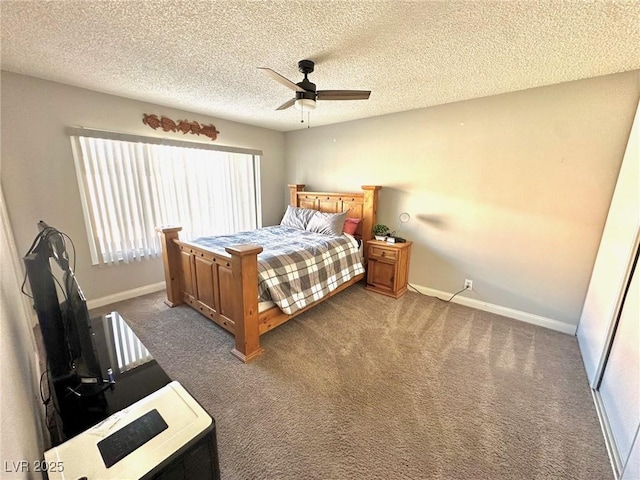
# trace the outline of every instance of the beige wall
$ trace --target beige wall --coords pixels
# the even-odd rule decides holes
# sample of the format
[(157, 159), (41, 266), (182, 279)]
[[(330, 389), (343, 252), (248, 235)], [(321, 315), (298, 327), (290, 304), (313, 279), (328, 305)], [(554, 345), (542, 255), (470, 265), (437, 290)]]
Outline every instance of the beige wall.
[[(379, 221), (397, 229), (399, 213), (410, 212), (412, 220), (401, 233), (415, 242), (411, 258), (410, 283), (445, 292), (457, 292), (467, 278), (474, 280), (474, 291), (462, 294), (479, 301), (574, 325), (578, 322), (605, 219), (640, 93), (639, 72), (635, 71), (345, 123), (286, 133), (287, 182), (305, 183), (315, 190), (351, 190), (365, 184), (380, 184)], [(331, 108), (330, 104), (320, 104), (318, 108)]]
[(35, 343), (23, 296), (20, 292), (20, 283), (18, 269), (18, 262), (10, 224), (7, 220), (4, 197), (0, 187), (0, 380), (0, 460), (2, 464), (2, 478), (35, 478), (34, 474), (25, 473), (20, 467), (13, 467), (13, 462), (27, 461), (33, 466), (35, 461), (39, 460), (43, 451), (48, 445), (48, 440), (44, 435), (44, 414), (39, 395), (38, 382), (40, 375)]
[(602, 229), (640, 91), (637, 71), (328, 126), (283, 133), (219, 120), (2, 71), (2, 184), (19, 252), (24, 254), (36, 232), (36, 223), (40, 218), (70, 234), (79, 252), (77, 272), (87, 296), (94, 299), (163, 280), (160, 261), (113, 267), (91, 267), (70, 145), (63, 128), (74, 125), (146, 135), (161, 135), (141, 123), (142, 113), (160, 113), (175, 119), (184, 117), (215, 125), (222, 132), (217, 143), (263, 150), (262, 181), (264, 225), (278, 223), (284, 206), (287, 182), (301, 182), (320, 190), (351, 190), (363, 184), (381, 184), (379, 219), (397, 229), (397, 214), (407, 210), (413, 218), (401, 233), (414, 241), (410, 279), (413, 284), (446, 292), (459, 291), (465, 278), (474, 280), (474, 291), (463, 293), (469, 298), (576, 325), (580, 313)]
[(36, 223), (41, 219), (65, 232), (73, 239), (78, 253), (77, 274), (86, 296), (90, 300), (163, 281), (162, 262), (157, 260), (113, 267), (91, 266), (89, 250), (69, 138), (65, 133), (65, 126), (78, 126), (151, 136), (160, 136), (197, 141), (199, 137), (157, 132), (142, 123), (143, 113), (161, 114), (175, 120), (185, 119), (214, 124), (220, 133), (216, 144), (262, 150), (264, 155), (261, 163), (263, 224), (267, 225), (279, 222), (285, 204), (284, 133), (245, 125), (163, 107), (2, 71), (1, 84), (2, 104), (1, 108), (2, 122), (2, 175), (1, 179), (19, 253), (25, 254), (37, 232)]

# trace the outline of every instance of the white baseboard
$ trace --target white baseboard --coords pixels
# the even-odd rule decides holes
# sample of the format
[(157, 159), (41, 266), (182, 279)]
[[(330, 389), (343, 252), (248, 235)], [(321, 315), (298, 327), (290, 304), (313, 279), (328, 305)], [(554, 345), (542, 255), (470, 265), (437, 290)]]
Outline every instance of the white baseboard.
[[(549, 318), (498, 305), (489, 303), (463, 296), (457, 295), (450, 302), (455, 303), (515, 319), (571, 335), (576, 335), (577, 326)], [(449, 298), (454, 294), (412, 284), (411, 286), (420, 292), (426, 295), (438, 297), (445, 300)]]
[[(458, 295), (450, 301), (451, 302), (515, 319), (571, 335), (575, 335), (577, 326), (549, 318), (498, 305)], [(158, 283), (149, 285), (114, 294), (101, 298), (88, 301), (88, 308), (92, 309), (163, 290), (166, 288), (164, 281)], [(438, 297), (442, 299), (447, 299), (451, 297), (452, 293), (441, 291), (418, 285), (412, 284), (412, 287), (426, 295)]]
[(163, 290), (166, 288), (165, 281), (121, 292), (96, 299), (87, 301), (87, 306), (89, 310), (129, 299)]

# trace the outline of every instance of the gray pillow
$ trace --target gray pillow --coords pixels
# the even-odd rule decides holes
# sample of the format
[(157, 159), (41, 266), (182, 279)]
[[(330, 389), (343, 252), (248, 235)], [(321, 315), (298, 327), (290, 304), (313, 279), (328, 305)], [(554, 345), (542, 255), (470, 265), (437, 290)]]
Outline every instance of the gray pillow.
[(289, 205), (280, 223), (280, 225), (298, 229), (305, 230), (309, 222), (316, 212), (316, 210), (296, 207)]
[(315, 213), (307, 225), (306, 230), (313, 232), (335, 236), (341, 236), (343, 232), (343, 229), (346, 218), (347, 212), (339, 213), (326, 213), (318, 211), (315, 211)]

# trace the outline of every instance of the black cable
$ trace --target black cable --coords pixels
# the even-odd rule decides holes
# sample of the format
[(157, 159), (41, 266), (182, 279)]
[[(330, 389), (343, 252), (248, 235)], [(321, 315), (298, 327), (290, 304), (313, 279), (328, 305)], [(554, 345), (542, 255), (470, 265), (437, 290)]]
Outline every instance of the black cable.
[(418, 293), (423, 296), (426, 296), (431, 298), (435, 298), (443, 302), (448, 303), (457, 295), (468, 289), (467, 287), (466, 287), (459, 291), (453, 294), (448, 300), (444, 300), (436, 296), (433, 296), (425, 294), (419, 290), (414, 286), (408, 282), (408, 286), (412, 288), (411, 289), (417, 293)]
[[(75, 245), (70, 236), (65, 233), (60, 231), (53, 227), (47, 227), (36, 235), (30, 247), (25, 255), (25, 257), (31, 254), (39, 246), (41, 242), (48, 241), (49, 237), (53, 235), (61, 235), (63, 250), (68, 256), (66, 239), (68, 240), (71, 246), (72, 254), (72, 265), (69, 273), (73, 273), (75, 271), (76, 263), (76, 252)], [(49, 268), (50, 273), (63, 294), (66, 301), (70, 297), (66, 287), (63, 287), (61, 283)], [(33, 299), (33, 296), (28, 293), (25, 289), (27, 278), (26, 271), (21, 287), (21, 292), (29, 298)]]
[(32, 299), (34, 298), (34, 297), (25, 291), (25, 287), (27, 280), (27, 276), (26, 271), (24, 277), (21, 287), (21, 292), (28, 297)]
[(49, 397), (45, 400), (42, 387), (42, 381), (44, 377), (48, 372), (48, 369), (45, 369), (40, 378), (39, 387), (41, 400), (43, 404), (43, 405), (47, 406), (51, 399), (51, 395), (49, 391)]
[(44, 232), (39, 232), (32, 243), (29, 249), (25, 255), (26, 256), (27, 256), (33, 252), (37, 244), (42, 240)]
[(75, 272), (76, 262), (76, 252), (75, 245), (73, 241), (69, 235), (52, 227), (48, 227), (44, 232), (46, 232), (45, 239), (48, 239), (48, 235), (56, 234), (61, 235), (64, 249), (64, 251), (68, 254), (66, 246), (66, 240), (68, 240), (71, 245), (72, 249), (73, 258), (71, 270)]
[[(113, 387), (114, 383), (104, 381), (106, 382), (102, 384), (96, 384), (100, 388), (95, 388), (88, 392), (84, 392), (80, 391), (85, 384), (80, 383), (77, 387), (73, 388), (69, 386), (67, 387), (65, 397), (66, 397), (72, 394), (78, 397), (90, 397), (95, 396)], [(82, 378), (89, 378), (87, 377), (79, 377)]]
[(40, 378), (39, 387), (40, 393), (40, 397), (45, 408), (45, 424), (47, 429), (52, 437), (55, 433), (55, 418), (51, 416), (49, 411), (49, 407), (52, 403), (55, 410), (59, 415), (59, 412), (55, 401), (52, 402), (53, 399), (51, 393), (50, 388), (48, 388), (48, 395), (46, 399), (44, 398), (43, 387), (43, 381), (44, 377), (48, 374), (48, 369), (45, 369)]
[[(24, 256), (25, 257), (33, 253), (41, 243), (48, 240), (51, 235), (57, 234), (61, 236), (64, 253), (66, 251), (66, 244), (65, 237), (71, 243), (73, 255), (73, 270), (75, 270), (76, 258), (76, 252), (74, 243), (68, 235), (52, 227), (47, 227), (37, 234), (28, 250)], [(33, 296), (26, 292), (25, 289), (27, 278), (26, 271), (24, 277), (21, 287), (21, 292), (33, 300)]]
[(69, 241), (71, 245), (73, 254), (73, 265), (72, 270), (75, 274), (76, 266), (76, 252), (75, 245), (72, 239), (66, 234), (61, 232), (61, 234), (65, 236)]
[[(24, 256), (25, 257), (31, 254), (44, 238), (44, 232), (42, 231), (37, 234), (27, 252)], [(25, 272), (24, 278), (21, 287), (21, 292), (25, 295), (32, 299), (34, 298), (28, 293), (24, 290), (27, 280), (27, 273)]]

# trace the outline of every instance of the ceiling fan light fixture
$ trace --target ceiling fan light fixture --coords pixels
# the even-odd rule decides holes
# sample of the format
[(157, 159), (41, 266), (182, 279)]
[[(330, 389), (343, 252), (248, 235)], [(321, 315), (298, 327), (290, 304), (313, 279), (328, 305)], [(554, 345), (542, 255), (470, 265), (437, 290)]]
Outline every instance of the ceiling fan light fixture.
[(295, 100), (295, 104), (294, 105), (296, 109), (301, 110), (312, 110), (316, 108), (316, 101), (312, 99), (306, 98), (299, 98)]

